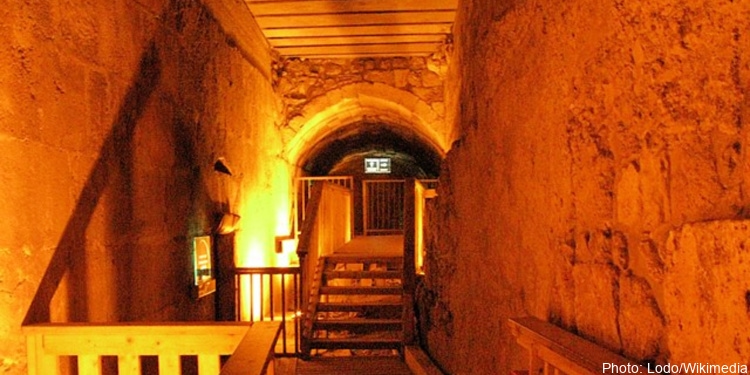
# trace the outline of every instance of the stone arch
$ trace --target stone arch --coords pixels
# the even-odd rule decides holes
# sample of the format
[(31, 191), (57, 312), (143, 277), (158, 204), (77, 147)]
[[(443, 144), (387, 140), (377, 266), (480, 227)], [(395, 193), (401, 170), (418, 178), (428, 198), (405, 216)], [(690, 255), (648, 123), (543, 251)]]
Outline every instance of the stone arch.
[(294, 165), (299, 165), (313, 148), (328, 135), (357, 123), (374, 122), (385, 124), (394, 130), (415, 134), (418, 141), (423, 143), (436, 151), (443, 158), (449, 149), (448, 131), (442, 114), (414, 94), (380, 83), (356, 83), (334, 90), (309, 102), (303, 109), (300, 115), (290, 120), (288, 126), (294, 133), (286, 143), (283, 155), (285, 159)]

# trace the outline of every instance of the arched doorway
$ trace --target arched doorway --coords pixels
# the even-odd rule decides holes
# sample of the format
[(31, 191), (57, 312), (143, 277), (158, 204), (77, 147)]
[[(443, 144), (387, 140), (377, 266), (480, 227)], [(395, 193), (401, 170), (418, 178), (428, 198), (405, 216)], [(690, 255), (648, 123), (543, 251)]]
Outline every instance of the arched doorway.
[[(439, 173), (440, 164), (450, 145), (450, 131), (442, 115), (422, 100), (408, 92), (384, 85), (354, 84), (313, 100), (300, 111), (301, 115), (292, 119), (288, 126), (295, 132), (287, 144), (283, 157), (291, 164), (296, 166), (296, 177), (340, 175), (359, 176), (374, 179), (402, 179), (406, 177), (427, 178), (436, 178)], [(364, 160), (369, 157), (389, 158), (392, 172), (385, 174), (367, 174), (364, 170)], [(355, 234), (361, 233), (364, 227), (361, 215), (355, 215)], [(351, 186), (358, 197), (363, 196), (359, 177), (357, 187)], [(303, 203), (297, 205), (299, 217), (302, 211)]]
[[(415, 178), (431, 182), (438, 177), (442, 157), (439, 150), (434, 149), (415, 132), (407, 128), (394, 126), (381, 122), (374, 123), (362, 121), (341, 128), (331, 133), (310, 148), (301, 163), (305, 176), (351, 176), (354, 199), (354, 235), (391, 234), (397, 233), (402, 229), (403, 180), (407, 178)], [(367, 168), (367, 162), (386, 162), (387, 168)]]

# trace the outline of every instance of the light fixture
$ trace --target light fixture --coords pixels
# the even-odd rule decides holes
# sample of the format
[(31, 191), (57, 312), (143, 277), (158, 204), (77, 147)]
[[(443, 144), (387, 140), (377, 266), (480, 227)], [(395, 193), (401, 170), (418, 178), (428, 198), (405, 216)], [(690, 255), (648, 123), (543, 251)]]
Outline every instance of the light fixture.
[(234, 232), (237, 228), (237, 224), (241, 216), (235, 214), (229, 213), (224, 213), (219, 221), (216, 229), (216, 233), (221, 235), (225, 235)]
[(227, 165), (225, 160), (223, 157), (219, 157), (214, 164), (214, 170), (218, 172), (226, 174), (230, 176), (232, 176), (232, 172), (231, 171)]

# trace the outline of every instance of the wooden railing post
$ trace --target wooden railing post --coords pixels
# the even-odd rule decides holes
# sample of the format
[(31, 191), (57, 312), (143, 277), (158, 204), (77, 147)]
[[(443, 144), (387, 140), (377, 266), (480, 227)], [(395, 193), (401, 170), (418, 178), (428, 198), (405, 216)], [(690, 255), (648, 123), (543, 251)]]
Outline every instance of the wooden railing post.
[(59, 373), (58, 368), (58, 358), (55, 356), (47, 354), (44, 348), (43, 341), (43, 335), (39, 334), (27, 335), (27, 345), (28, 375), (55, 375)]
[(403, 277), (402, 281), (403, 285), (403, 345), (410, 345), (415, 341), (414, 304), (414, 295), (416, 287), (416, 270), (415, 265), (416, 237), (416, 200), (415, 193), (416, 181), (413, 177), (405, 181), (404, 198), (404, 244)]

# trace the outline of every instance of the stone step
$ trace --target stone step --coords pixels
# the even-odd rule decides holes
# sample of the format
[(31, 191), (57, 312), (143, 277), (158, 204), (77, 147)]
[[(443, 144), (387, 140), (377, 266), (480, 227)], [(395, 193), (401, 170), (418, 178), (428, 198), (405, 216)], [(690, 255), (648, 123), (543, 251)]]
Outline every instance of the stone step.
[[(401, 360), (399, 356), (376, 356), (370, 357), (366, 356), (346, 357), (313, 357), (308, 360), (296, 360), (295, 369), (295, 375), (329, 375), (333, 374), (338, 375), (411, 375), (412, 373), (407, 365)], [(279, 361), (279, 357), (275, 360)]]
[(353, 271), (342, 270), (338, 271), (327, 271), (324, 273), (326, 278), (330, 280), (331, 279), (401, 279), (403, 272), (401, 271)]
[(390, 287), (388, 286), (372, 286), (368, 287), (364, 286), (324, 286), (320, 288), (320, 295), (394, 295), (401, 295), (403, 290), (401, 286)]
[(317, 312), (371, 312), (387, 310), (396, 311), (400, 311), (403, 305), (402, 302), (392, 301), (381, 301), (377, 302), (321, 302), (317, 304)]
[(401, 339), (391, 338), (356, 338), (348, 337), (346, 338), (315, 338), (310, 341), (311, 348), (314, 349), (393, 349), (399, 349), (402, 343)]
[(312, 328), (316, 330), (337, 331), (345, 330), (355, 332), (390, 331), (397, 330), (401, 330), (402, 326), (402, 320), (398, 319), (344, 319), (340, 320), (315, 320)]
[(390, 264), (399, 266), (403, 265), (403, 256), (375, 256), (369, 255), (347, 254), (333, 254), (325, 257), (326, 264), (344, 263), (349, 264), (368, 264), (379, 263)]

